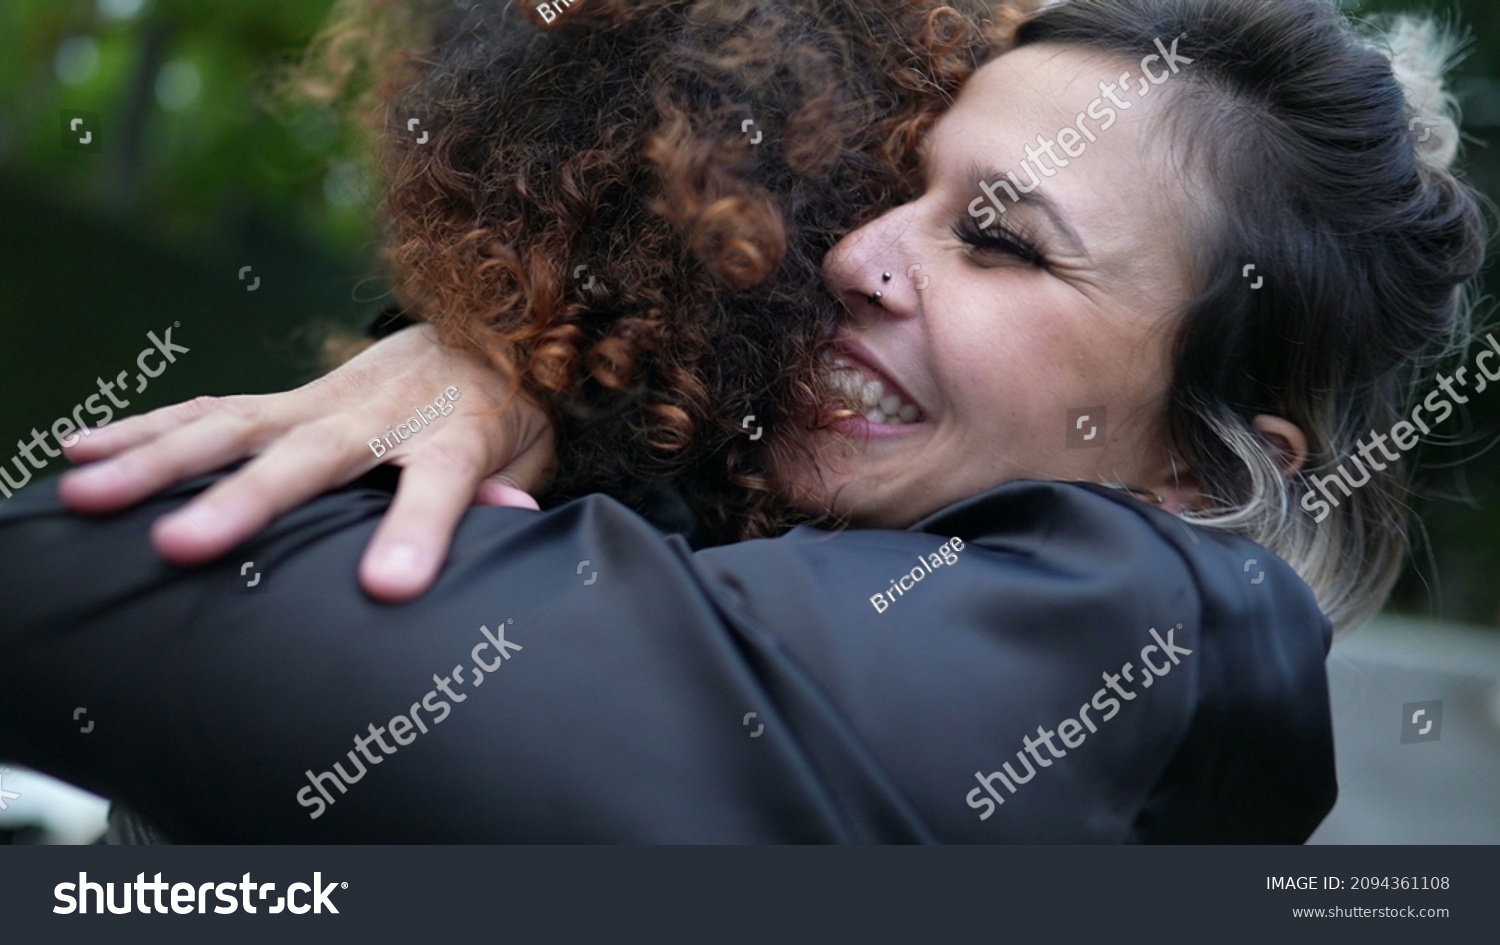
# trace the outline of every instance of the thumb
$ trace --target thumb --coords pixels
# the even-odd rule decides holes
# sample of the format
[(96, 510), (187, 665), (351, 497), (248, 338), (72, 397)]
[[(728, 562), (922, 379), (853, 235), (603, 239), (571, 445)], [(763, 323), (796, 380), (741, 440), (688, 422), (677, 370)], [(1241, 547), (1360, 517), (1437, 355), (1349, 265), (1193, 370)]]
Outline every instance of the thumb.
[(540, 511), (540, 506), (536, 499), (530, 494), (505, 480), (503, 475), (496, 475), (481, 481), (477, 487), (473, 502), (474, 506), (495, 506), (524, 508)]

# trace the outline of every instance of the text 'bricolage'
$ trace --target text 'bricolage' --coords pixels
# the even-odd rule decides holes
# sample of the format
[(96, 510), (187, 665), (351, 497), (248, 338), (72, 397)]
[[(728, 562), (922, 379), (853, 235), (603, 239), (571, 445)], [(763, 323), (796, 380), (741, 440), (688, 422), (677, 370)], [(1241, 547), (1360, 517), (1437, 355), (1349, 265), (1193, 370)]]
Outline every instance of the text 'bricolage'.
[(906, 574), (891, 582), (887, 592), (879, 592), (869, 599), (878, 613), (883, 613), (896, 598), (911, 590), (914, 586), (943, 565), (954, 565), (958, 559), (957, 553), (965, 549), (961, 539), (955, 537), (940, 547), (937, 552), (926, 556), (918, 555), (919, 565)]

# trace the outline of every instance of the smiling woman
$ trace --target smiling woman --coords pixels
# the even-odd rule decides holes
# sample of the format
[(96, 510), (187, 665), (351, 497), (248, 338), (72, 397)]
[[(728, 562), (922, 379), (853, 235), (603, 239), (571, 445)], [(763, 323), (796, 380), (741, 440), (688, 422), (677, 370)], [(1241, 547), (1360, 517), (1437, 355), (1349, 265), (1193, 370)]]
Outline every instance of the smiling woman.
[[(527, 298), (464, 351), (442, 347), (428, 327), (401, 330), (305, 391), (167, 409), (99, 433), (75, 458), (109, 460), (64, 485), (72, 505), (117, 515), (82, 520), (42, 490), (0, 511), (0, 596), (18, 602), (0, 645), (22, 659), (0, 663), (0, 712), (62, 713), (81, 688), (139, 738), (104, 754), (51, 738), (45, 725), (0, 728), (0, 752), (123, 799), (177, 840), (1301, 842), (1335, 796), (1325, 658), (1332, 633), (1380, 604), (1401, 530), (1388, 505), (1399, 479), (1317, 529), (1288, 515), (1307, 468), (1366, 420), (1395, 410), (1407, 380), (1461, 328), (1484, 241), (1474, 198), (1409, 124), (1433, 100), (1404, 89), (1391, 55), (1320, 0), (1076, 0), (1048, 6), (1018, 26), (1015, 46), (969, 75), (953, 105), (891, 159), (921, 171), (905, 204), (883, 189), (824, 257), (822, 274), (842, 317), (797, 323), (820, 344), (767, 350), (764, 368), (732, 374), (742, 396), (777, 390), (779, 447), (762, 454), (779, 503), (852, 523), (706, 547), (680, 518), (592, 494), (570, 502), (546, 491), (556, 417), (525, 396), (558, 379), (546, 339), (567, 338), (566, 352), (601, 351), (652, 292), (609, 278), (613, 303), (563, 303), (550, 217), (533, 218), (495, 139), (464, 156), (481, 176), (456, 180), (495, 201), (436, 203), (423, 166), (449, 184), (444, 128), (494, 126), (463, 85), (495, 80), (494, 72), (443, 71), (436, 154), (404, 168), (391, 197), (452, 238), (403, 241), (401, 263), (437, 289), (439, 328), (477, 331), (496, 298)], [(289, 799), (372, 718), (385, 718), (471, 637), (499, 608), (525, 651), (468, 711), (446, 721), (313, 821)], [(983, 227), (971, 213), (987, 167), (1033, 158), (1037, 136), (1071, 125), (1161, 48), (1191, 63), (1129, 104), (1109, 128)], [(580, 3), (556, 24), (599, 39), (576, 48), (609, 58), (612, 14), (644, 41), (689, 34), (692, 64), (727, 23), (777, 22), (798, 4), (702, 0), (681, 17), (636, 21), (632, 5)], [(299, 503), (372, 467), (350, 429), (455, 381), (466, 393), (454, 416), (408, 452), (395, 505), (381, 475)], [(661, 247), (687, 248), (733, 299), (750, 290), (707, 210), (685, 240), (616, 246), (609, 265), (656, 285)], [(213, 569), (169, 570), (143, 553), (156, 515), (180, 517), (157, 541), (180, 560), (203, 561), (235, 544), (269, 566), (270, 589), (251, 605), (220, 591)], [(754, 305), (665, 313), (638, 309), (697, 345)], [(362, 579), (388, 605), (364, 597), (353, 579), (358, 553), (379, 526), (406, 580)], [(711, 153), (672, 135), (643, 143), (639, 161), (712, 173)], [(547, 509), (463, 508), (486, 475), (536, 491)], [(861, 588), (904, 571), (891, 593), (940, 576), (889, 620)], [(800, 207), (801, 188), (763, 192), (749, 184), (725, 206)], [(1100, 405), (1098, 445), (1070, 449), (1068, 416)], [(687, 220), (669, 189), (610, 209)], [(121, 512), (158, 486), (264, 451), (247, 469), (188, 482)], [(205, 767), (189, 749), (207, 731), (219, 743), (257, 746)], [(511, 245), (481, 253), (469, 240), (476, 206)], [(1397, 63), (1432, 45), (1420, 28), (1394, 31)], [(987, 28), (946, 7), (927, 16), (973, 38)], [(548, 205), (591, 208), (590, 190), (564, 186)], [(481, 42), (501, 22), (478, 15), (455, 43)], [(965, 564), (937, 572), (928, 556), (941, 539)], [(99, 575), (91, 588), (48, 592), (81, 568)], [(213, 539), (183, 543), (180, 529), (207, 516)], [(497, 76), (514, 95), (554, 75)], [(858, 15), (833, 30), (839, 40), (869, 40)], [(765, 739), (743, 737), (747, 710), (765, 719)], [(524, 32), (517, 47), (534, 54), (555, 37)], [(1266, 273), (1259, 291), (1240, 278), (1244, 258)], [(675, 465), (647, 478), (672, 496)], [(668, 406), (670, 387), (647, 385), (647, 402)], [(1442, 56), (1415, 55), (1431, 85)], [(499, 282), (464, 282), (465, 260)], [(170, 790), (187, 764), (198, 792)], [(695, 479), (681, 479), (674, 495), (690, 508)], [(601, 239), (569, 217), (567, 239)], [(331, 467), (329, 440), (358, 460)], [(626, 428), (639, 438), (674, 424)]]
[[(1084, 49), (1033, 46), (1007, 54), (978, 71), (927, 139), (923, 168), (927, 186), (922, 196), (845, 237), (825, 260), (826, 280), (851, 313), (837, 341), (871, 377), (899, 387), (921, 413), (921, 421), (894, 425), (854, 418), (814, 450), (819, 462), (779, 470), (806, 508), (831, 507), (860, 525), (898, 527), (1006, 480), (1032, 478), (1131, 483), (1164, 496), (1167, 509), (1183, 512), (1197, 492), (1171, 457), (1162, 420), (1172, 369), (1167, 341), (1190, 297), (1191, 263), (1182, 243), (1142, 238), (1146, 233), (1187, 233), (1192, 221), (1189, 192), (1176, 186), (1171, 149), (1157, 144), (1156, 124), (1172, 102), (1169, 95), (1146, 99), (1120, 118), (1116, 128), (1006, 215), (997, 228), (980, 230), (966, 212), (977, 184), (971, 169), (994, 156), (1024, 153), (1043, 128), (1056, 128), (1120, 72), (1118, 59)], [(1114, 422), (1099, 449), (1067, 449), (1061, 421), (1068, 407), (1105, 403)], [(902, 271), (919, 262), (932, 281), (921, 293), (907, 281), (889, 283), (881, 299), (871, 301), (875, 273)]]

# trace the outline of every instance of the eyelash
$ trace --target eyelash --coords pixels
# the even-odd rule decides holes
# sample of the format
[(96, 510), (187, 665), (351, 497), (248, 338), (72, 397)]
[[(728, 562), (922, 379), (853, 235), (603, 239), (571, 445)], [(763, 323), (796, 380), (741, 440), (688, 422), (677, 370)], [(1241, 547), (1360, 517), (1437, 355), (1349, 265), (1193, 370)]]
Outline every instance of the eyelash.
[(963, 243), (975, 249), (1002, 252), (1015, 257), (1030, 266), (1043, 269), (1047, 268), (1047, 258), (1037, 247), (1033, 237), (1023, 230), (1000, 227), (993, 227), (982, 231), (970, 219), (954, 227), (954, 235)]

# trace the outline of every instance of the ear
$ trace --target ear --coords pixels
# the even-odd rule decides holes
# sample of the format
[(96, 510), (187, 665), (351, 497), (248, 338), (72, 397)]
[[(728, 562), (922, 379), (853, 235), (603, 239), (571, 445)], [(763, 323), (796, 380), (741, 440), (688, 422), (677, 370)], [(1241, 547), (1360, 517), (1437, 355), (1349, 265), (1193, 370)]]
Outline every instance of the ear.
[(1300, 427), (1283, 418), (1267, 414), (1260, 414), (1253, 419), (1252, 425), (1275, 451), (1275, 460), (1283, 475), (1290, 478), (1296, 475), (1305, 464), (1308, 456), (1307, 439)]

